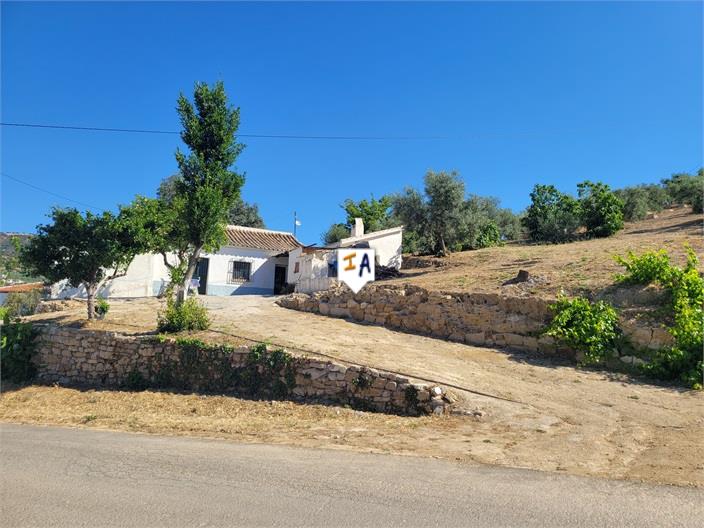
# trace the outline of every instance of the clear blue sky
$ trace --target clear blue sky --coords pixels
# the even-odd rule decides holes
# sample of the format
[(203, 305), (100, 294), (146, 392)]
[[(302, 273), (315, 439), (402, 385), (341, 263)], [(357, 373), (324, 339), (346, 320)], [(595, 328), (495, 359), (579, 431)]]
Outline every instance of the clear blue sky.
[[(420, 187), (426, 169), (456, 169), (463, 175), (468, 192), (499, 197), (504, 205), (519, 211), (527, 205), (529, 191), (535, 183), (553, 183), (573, 193), (577, 182), (589, 177), (617, 186), (656, 181), (676, 171), (695, 171), (702, 163), (702, 3), (613, 3), (287, 4), (119, 3), (32, 4), (2, 3), (2, 121), (88, 126), (179, 130), (175, 102), (179, 92), (191, 93), (194, 81), (223, 80), (231, 100), (241, 108), (241, 133), (333, 135), (446, 136), (444, 140), (336, 141), (249, 139), (237, 166), (248, 175), (242, 196), (259, 205), (268, 228), (291, 230), (294, 209), (301, 218), (300, 239), (312, 244), (330, 223), (343, 220), (342, 200), (400, 191), (405, 185)], [(2, 172), (101, 209), (112, 209), (139, 194), (153, 195), (160, 180), (175, 171), (174, 151), (180, 141), (178, 136), (2, 128)], [(53, 204), (75, 205), (2, 177), (2, 230), (32, 231)]]

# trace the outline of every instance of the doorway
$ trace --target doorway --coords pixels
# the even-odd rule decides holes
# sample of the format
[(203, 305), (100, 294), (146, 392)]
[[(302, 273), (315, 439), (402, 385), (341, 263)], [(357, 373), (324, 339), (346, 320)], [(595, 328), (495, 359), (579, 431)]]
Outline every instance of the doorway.
[(287, 266), (275, 266), (274, 287), (274, 294), (280, 294), (284, 292), (286, 284)]
[(198, 287), (198, 291), (199, 295), (205, 295), (207, 291), (207, 283), (209, 264), (209, 258), (199, 258), (194, 274), (194, 278), (199, 280)]

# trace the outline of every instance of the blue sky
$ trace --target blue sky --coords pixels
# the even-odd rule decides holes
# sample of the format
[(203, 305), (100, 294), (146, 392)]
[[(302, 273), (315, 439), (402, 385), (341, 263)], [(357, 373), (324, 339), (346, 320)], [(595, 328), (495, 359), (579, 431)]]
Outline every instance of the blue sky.
[[(695, 171), (702, 163), (702, 3), (394, 3), (296, 4), (114, 3), (2, 3), (2, 121), (86, 126), (179, 130), (175, 104), (179, 92), (191, 93), (194, 81), (223, 80), (232, 101), (241, 108), (241, 132), (257, 134), (443, 136), (441, 140), (362, 141), (246, 139), (247, 147), (236, 166), (247, 174), (243, 197), (258, 204), (269, 228), (291, 230), (294, 209), (303, 223), (298, 237), (313, 244), (331, 222), (344, 220), (339, 204), (345, 199), (396, 192), (407, 186), (421, 187), (425, 170), (457, 169), (471, 193), (499, 196), (504, 206), (521, 210), (534, 183), (552, 183), (571, 193), (582, 179), (602, 180), (616, 187), (658, 180), (676, 171)], [(178, 136), (2, 128), (2, 172), (100, 209), (112, 209), (139, 194), (153, 195), (160, 180), (175, 171), (174, 151), (180, 141)], [(31, 232), (53, 205), (76, 205), (2, 177), (2, 230)]]

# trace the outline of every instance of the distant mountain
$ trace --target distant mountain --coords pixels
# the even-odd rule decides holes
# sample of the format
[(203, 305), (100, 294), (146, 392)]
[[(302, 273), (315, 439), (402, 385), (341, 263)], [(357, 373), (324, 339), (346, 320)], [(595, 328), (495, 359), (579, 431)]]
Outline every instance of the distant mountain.
[(14, 244), (12, 243), (12, 239), (15, 238), (19, 239), (21, 245), (26, 244), (29, 239), (33, 235), (25, 233), (0, 232), (0, 255), (14, 256), (15, 252), (14, 248)]
[(42, 278), (27, 275), (21, 270), (16, 249), (16, 244), (12, 241), (15, 239), (19, 241), (20, 246), (24, 246), (33, 235), (25, 233), (0, 232), (0, 285), (9, 283), (28, 282), (33, 282), (40, 281)]

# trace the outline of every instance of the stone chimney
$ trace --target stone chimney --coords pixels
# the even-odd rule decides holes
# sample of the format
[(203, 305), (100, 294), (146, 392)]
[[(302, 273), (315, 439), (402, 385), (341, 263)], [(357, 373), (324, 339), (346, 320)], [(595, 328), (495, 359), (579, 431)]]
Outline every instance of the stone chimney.
[(355, 223), (353, 227), (351, 229), (351, 237), (359, 237), (363, 235), (364, 235), (364, 224), (362, 218), (355, 218)]

